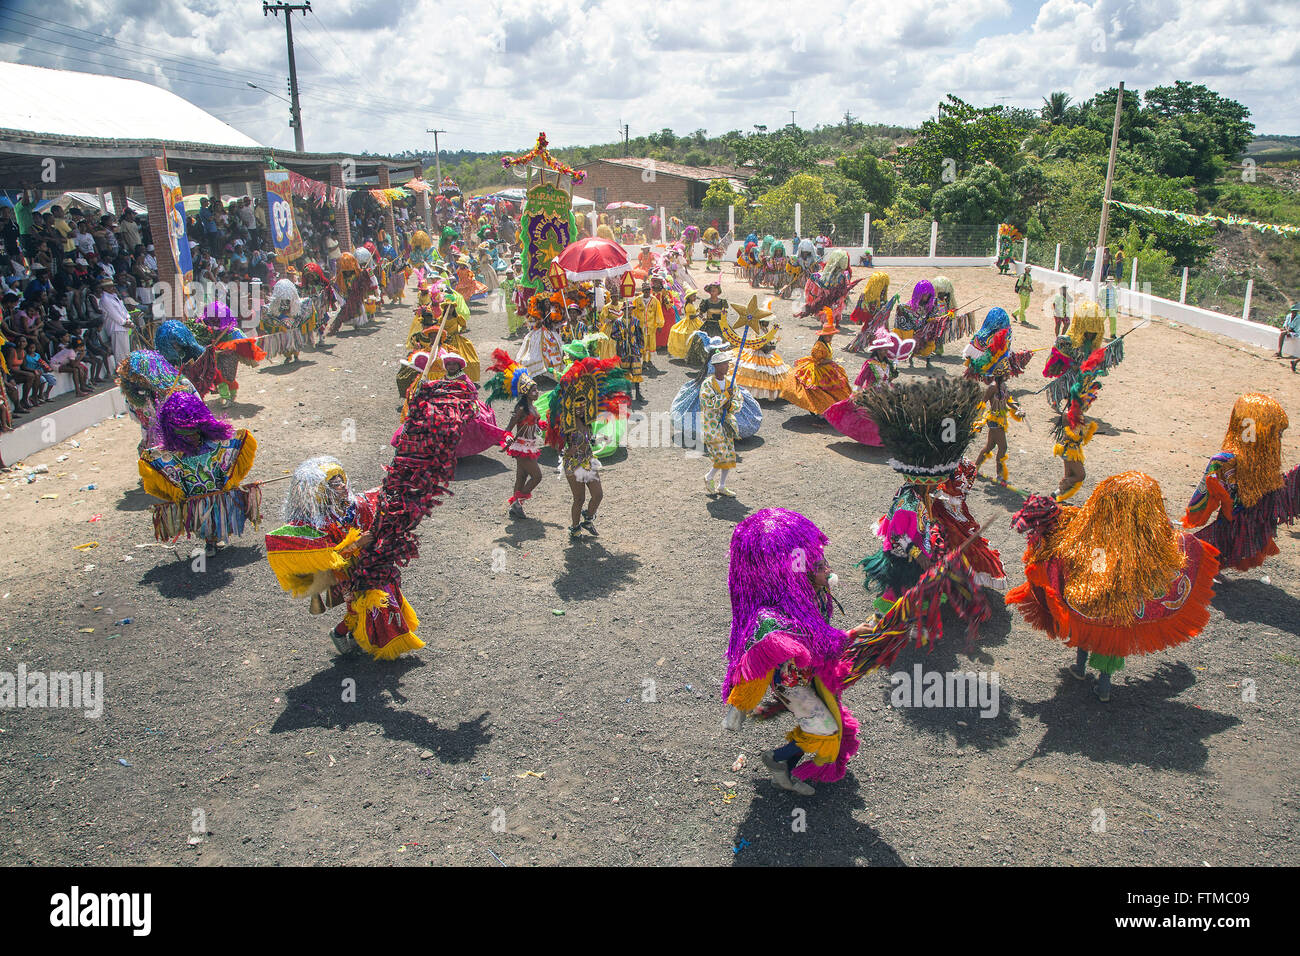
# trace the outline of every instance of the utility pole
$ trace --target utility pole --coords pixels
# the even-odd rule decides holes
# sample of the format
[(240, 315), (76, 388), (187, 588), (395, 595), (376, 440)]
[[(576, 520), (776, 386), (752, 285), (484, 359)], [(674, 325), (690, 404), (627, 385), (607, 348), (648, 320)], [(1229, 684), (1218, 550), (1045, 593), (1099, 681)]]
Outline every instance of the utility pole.
[(624, 149), (624, 158), (629, 157), (629, 125), (624, 123), (623, 127)]
[(1121, 119), (1124, 85), (1121, 80), (1118, 87), (1107, 173), (1105, 184), (1097, 244), (1094, 255), (1094, 263), (1091, 278), (1092, 296), (1095, 302), (1099, 293), (1100, 275), (1106, 245), (1112, 185), (1116, 162), (1118, 137)]
[(292, 13), (297, 12), (303, 15), (312, 11), (310, 0), (302, 4), (290, 4), (282, 2), (270, 3), (263, 0), (264, 15), (278, 15), (282, 10), (285, 14), (286, 33), (288, 53), (289, 80), (291, 103), (291, 125), (294, 130), (296, 151), (300, 153), (304, 152), (304, 145), (294, 51), (291, 20)]
[(436, 176), (438, 184), (441, 185), (440, 151), (438, 138), (439, 134), (447, 132), (446, 130), (436, 129), (426, 129), (426, 132), (434, 134), (435, 144), (435, 158)]
[(791, 119), (790, 126), (793, 127), (795, 126), (795, 120), (796, 110), (790, 110), (791, 115)]

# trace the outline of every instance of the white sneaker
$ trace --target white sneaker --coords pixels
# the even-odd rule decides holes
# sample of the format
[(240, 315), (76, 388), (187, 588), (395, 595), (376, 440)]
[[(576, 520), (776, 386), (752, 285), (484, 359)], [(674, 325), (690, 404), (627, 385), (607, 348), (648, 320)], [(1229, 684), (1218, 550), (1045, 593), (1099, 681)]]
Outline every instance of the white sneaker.
[(715, 480), (707, 476), (704, 481), (707, 493), (711, 495), (718, 493)]
[(350, 632), (340, 636), (333, 629), (330, 633), (331, 640), (339, 654), (344, 655), (349, 654), (358, 647)]
[(786, 764), (774, 758), (774, 751), (767, 751), (762, 754), (763, 763), (769, 769), (774, 783), (780, 788), (803, 795), (815, 795), (815, 790), (807, 783), (792, 777)]

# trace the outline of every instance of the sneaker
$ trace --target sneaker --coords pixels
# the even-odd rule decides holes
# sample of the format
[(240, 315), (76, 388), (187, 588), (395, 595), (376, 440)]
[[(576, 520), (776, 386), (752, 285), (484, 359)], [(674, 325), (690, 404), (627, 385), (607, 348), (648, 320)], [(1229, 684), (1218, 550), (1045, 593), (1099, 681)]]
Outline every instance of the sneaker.
[(717, 494), (731, 498), (736, 498), (736, 493), (731, 489), (724, 486), (717, 489)]
[(710, 495), (716, 495), (718, 492), (715, 480), (710, 477), (706, 477), (704, 481), (706, 489), (706, 493)]
[(205, 550), (205, 557), (211, 558), (217, 556), (217, 548), (215, 543), (207, 543)]
[(591, 536), (595, 537), (599, 536), (594, 526), (593, 520), (589, 518), (585, 518), (581, 523), (581, 527), (587, 531)]
[(1069, 665), (1067, 669), (1071, 675), (1076, 679), (1082, 681), (1087, 680), (1086, 668), (1082, 669), (1078, 669), (1075, 665)]
[(1108, 686), (1104, 688), (1099, 684), (1094, 686), (1093, 690), (1100, 702), (1109, 702), (1111, 698), (1110, 689)]
[(814, 788), (802, 781), (792, 777), (786, 764), (775, 759), (773, 751), (767, 751), (762, 754), (762, 760), (765, 766), (769, 769), (773, 782), (782, 789), (803, 795), (811, 795), (815, 793)]
[(340, 635), (331, 628), (330, 635), (331, 640), (339, 654), (343, 655), (351, 653), (357, 646), (355, 641), (350, 632)]
[(576, 540), (580, 538), (581, 530), (581, 524), (569, 527), (569, 536), (570, 540)]
[(521, 519), (526, 517), (521, 504), (517, 502), (512, 503), (508, 513), (511, 518), (517, 518)]

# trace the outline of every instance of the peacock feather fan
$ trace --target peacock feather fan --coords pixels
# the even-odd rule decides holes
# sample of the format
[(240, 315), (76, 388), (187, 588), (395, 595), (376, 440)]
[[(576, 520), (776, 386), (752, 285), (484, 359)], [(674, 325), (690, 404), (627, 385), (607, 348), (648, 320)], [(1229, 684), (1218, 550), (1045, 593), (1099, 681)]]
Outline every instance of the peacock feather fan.
[(891, 467), (907, 476), (944, 481), (956, 470), (973, 438), (973, 428), (981, 398), (981, 388), (972, 380), (944, 377), (895, 388), (863, 390), (854, 400), (877, 424), (882, 440), (893, 456), (889, 462)]

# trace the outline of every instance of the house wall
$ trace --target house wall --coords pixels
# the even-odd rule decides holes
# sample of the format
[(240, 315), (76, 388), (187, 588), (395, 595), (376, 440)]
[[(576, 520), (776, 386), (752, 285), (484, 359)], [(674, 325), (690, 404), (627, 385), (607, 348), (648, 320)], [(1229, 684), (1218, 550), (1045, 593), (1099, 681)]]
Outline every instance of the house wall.
[(594, 200), (602, 212), (606, 204), (616, 201), (632, 201), (654, 206), (679, 207), (689, 203), (691, 182), (676, 176), (602, 162), (593, 162), (580, 167), (586, 174), (586, 179), (577, 188), (583, 195)]

